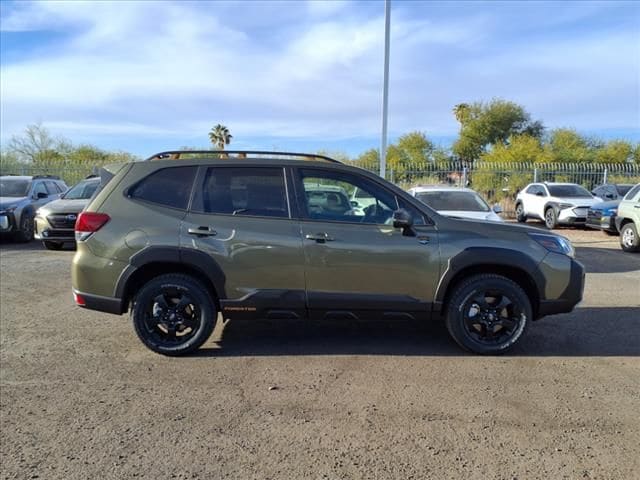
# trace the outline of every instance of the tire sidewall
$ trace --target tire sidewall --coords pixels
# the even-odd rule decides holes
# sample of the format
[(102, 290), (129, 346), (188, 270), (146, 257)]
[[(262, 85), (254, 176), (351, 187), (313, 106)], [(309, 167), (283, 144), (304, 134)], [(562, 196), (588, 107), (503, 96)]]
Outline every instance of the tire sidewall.
[(526, 216), (524, 213), (524, 208), (521, 202), (516, 205), (516, 220), (521, 223), (527, 222), (526, 221)]
[[(640, 239), (638, 235), (637, 229), (633, 223), (626, 223), (622, 228), (620, 232), (620, 244), (622, 249), (627, 252), (636, 252), (640, 250)], [(625, 236), (625, 230), (630, 230), (633, 234), (634, 241), (631, 246), (626, 245), (624, 240)]]
[[(450, 333), (459, 344), (471, 352), (482, 354), (500, 354), (509, 350), (521, 339), (528, 329), (532, 316), (532, 310), (530, 302), (525, 292), (515, 283), (505, 278), (495, 277), (488, 278), (480, 276), (473, 280), (463, 283), (452, 296), (451, 303), (448, 310), (447, 325)], [(475, 340), (465, 329), (463, 308), (470, 298), (481, 290), (492, 289), (503, 292), (513, 300), (518, 302), (519, 306), (524, 312), (525, 316), (521, 321), (515, 334), (503, 343), (495, 345), (486, 345)]]
[[(545, 215), (544, 222), (545, 220), (545, 225), (548, 229), (552, 229), (556, 227), (557, 223), (557, 216), (555, 210), (552, 208), (547, 208), (547, 210), (545, 210)], [(550, 225), (548, 218), (549, 213), (552, 217), (552, 221)]]
[[(34, 217), (31, 211), (23, 212), (20, 219), (19, 230), (16, 234), (16, 237), (19, 242), (27, 243), (34, 239)], [(28, 221), (29, 227), (25, 229), (25, 224), (26, 226)]]
[[(207, 290), (197, 280), (181, 275), (166, 275), (150, 281), (142, 287), (136, 296), (131, 312), (131, 318), (137, 335), (146, 346), (153, 351), (164, 355), (175, 356), (189, 353), (199, 348), (210, 336), (215, 325), (217, 314), (214, 304)], [(200, 310), (200, 324), (198, 330), (194, 336), (185, 342), (172, 347), (168, 347), (157, 342), (153, 337), (148, 334), (144, 320), (145, 306), (161, 292), (162, 288), (169, 286), (187, 292), (197, 302)]]

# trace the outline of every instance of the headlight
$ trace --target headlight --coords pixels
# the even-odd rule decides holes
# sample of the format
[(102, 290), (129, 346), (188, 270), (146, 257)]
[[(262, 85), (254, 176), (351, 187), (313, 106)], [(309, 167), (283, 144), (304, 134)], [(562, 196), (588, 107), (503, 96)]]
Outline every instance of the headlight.
[(551, 252), (564, 254), (574, 258), (575, 251), (570, 241), (564, 237), (556, 235), (545, 234), (529, 233), (531, 238)]
[(561, 210), (574, 207), (574, 205), (569, 203), (562, 203), (558, 205), (558, 208)]
[(2, 208), (2, 213), (12, 213), (18, 207), (17, 203), (16, 205), (12, 205), (7, 207), (3, 209)]
[(617, 213), (617, 208), (613, 208), (611, 209), (610, 209), (606, 211), (608, 215), (616, 215)]

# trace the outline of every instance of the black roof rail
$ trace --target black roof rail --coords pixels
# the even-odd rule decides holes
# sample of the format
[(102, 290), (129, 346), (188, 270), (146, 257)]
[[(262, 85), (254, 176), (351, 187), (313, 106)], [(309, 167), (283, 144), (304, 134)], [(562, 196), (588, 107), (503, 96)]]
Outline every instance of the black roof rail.
[(231, 158), (250, 158), (258, 156), (268, 157), (266, 158), (285, 157), (298, 158), (312, 160), (320, 160), (335, 163), (341, 163), (341, 162), (327, 156), (318, 154), (287, 152), (267, 151), (235, 150), (172, 150), (158, 153), (144, 160), (149, 161), (167, 159), (180, 159), (181, 155), (188, 155), (190, 154), (214, 156), (224, 158), (230, 154), (239, 155)]

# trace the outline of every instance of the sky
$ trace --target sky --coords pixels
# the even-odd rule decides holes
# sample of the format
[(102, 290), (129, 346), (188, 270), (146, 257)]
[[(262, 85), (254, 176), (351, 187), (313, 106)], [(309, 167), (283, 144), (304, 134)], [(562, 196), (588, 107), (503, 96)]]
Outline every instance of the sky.
[[(231, 146), (240, 149), (342, 151), (352, 155), (380, 145), (384, 48), (384, 3), (380, 1), (189, 2), (153, 1), (40, 2), (2, 1), (0, 5), (0, 142), (4, 147), (12, 135), (21, 133), (27, 125), (38, 122), (75, 143), (90, 143), (105, 149), (129, 151), (141, 156), (184, 146), (209, 148), (207, 133), (217, 122), (228, 126), (234, 138)], [(455, 104), (504, 98), (521, 104), (548, 128), (571, 127), (589, 135), (640, 141), (640, 2), (552, 2), (408, 1), (392, 0), (389, 105), (389, 140), (417, 129), (442, 146), (449, 145), (459, 129), (451, 110)]]

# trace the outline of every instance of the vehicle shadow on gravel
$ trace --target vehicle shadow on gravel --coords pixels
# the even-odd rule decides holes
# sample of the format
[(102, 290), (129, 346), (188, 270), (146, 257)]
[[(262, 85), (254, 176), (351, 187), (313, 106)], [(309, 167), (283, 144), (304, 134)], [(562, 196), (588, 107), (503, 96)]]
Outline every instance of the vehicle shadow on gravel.
[[(37, 240), (32, 241), (27, 243), (23, 243), (17, 242), (9, 237), (5, 238), (0, 237), (0, 250), (5, 251), (32, 251), (37, 250), (48, 251), (41, 242)], [(64, 244), (62, 251), (75, 251), (75, 247), (73, 243), (69, 242)]]
[(640, 271), (640, 254), (634, 253), (628, 253), (618, 249), (576, 246), (576, 259), (585, 265), (587, 273), (616, 273), (633, 271), (637, 270)]
[[(443, 322), (435, 320), (430, 322), (404, 321), (387, 322), (343, 321), (318, 322), (266, 320), (252, 321), (228, 321), (222, 329), (217, 348), (202, 348), (193, 355), (222, 357), (300, 355), (387, 355), (410, 356), (460, 356), (465, 354), (449, 337)], [(550, 317), (534, 322), (525, 338), (507, 356), (521, 357), (562, 356), (640, 356), (640, 307), (616, 308), (603, 308), (581, 308), (572, 313)]]

